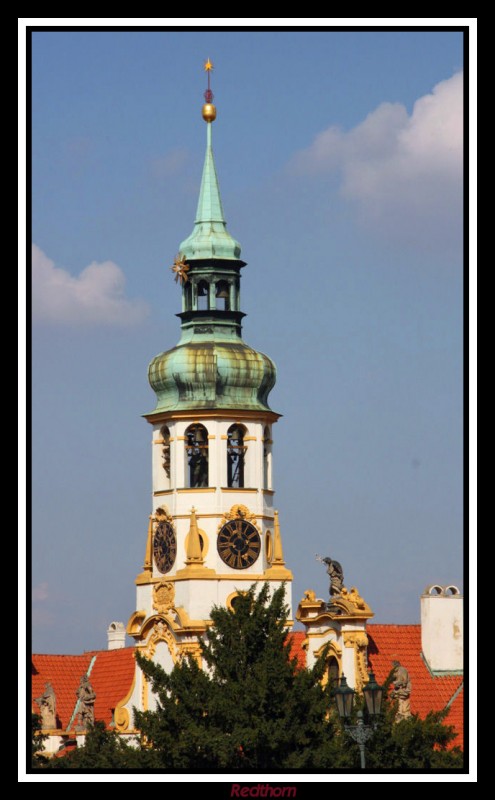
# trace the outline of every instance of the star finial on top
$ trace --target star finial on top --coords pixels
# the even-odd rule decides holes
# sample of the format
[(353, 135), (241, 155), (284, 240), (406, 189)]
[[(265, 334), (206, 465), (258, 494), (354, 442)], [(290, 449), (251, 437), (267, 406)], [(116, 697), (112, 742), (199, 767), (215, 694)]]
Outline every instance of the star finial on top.
[(191, 267), (186, 263), (185, 256), (179, 254), (175, 257), (174, 264), (170, 268), (175, 274), (175, 283), (180, 282), (181, 285), (185, 283), (189, 280), (187, 273)]
[(216, 116), (216, 110), (212, 103), (213, 99), (213, 93), (211, 90), (210, 80), (211, 72), (213, 69), (213, 65), (208, 56), (208, 58), (203, 66), (207, 74), (207, 88), (204, 94), (205, 101), (205, 105), (203, 108), (203, 118), (208, 122), (212, 122)]

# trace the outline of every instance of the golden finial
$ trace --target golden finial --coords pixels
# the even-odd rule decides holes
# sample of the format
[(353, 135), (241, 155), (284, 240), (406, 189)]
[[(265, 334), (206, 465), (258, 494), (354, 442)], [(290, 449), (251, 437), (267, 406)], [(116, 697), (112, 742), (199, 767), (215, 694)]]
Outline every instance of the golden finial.
[(204, 95), (206, 101), (202, 109), (202, 115), (204, 120), (209, 123), (213, 122), (216, 117), (216, 108), (212, 101), (213, 99), (213, 94), (210, 87), (210, 74), (213, 68), (213, 65), (209, 58), (208, 58), (204, 65), (204, 69), (207, 74), (208, 85)]

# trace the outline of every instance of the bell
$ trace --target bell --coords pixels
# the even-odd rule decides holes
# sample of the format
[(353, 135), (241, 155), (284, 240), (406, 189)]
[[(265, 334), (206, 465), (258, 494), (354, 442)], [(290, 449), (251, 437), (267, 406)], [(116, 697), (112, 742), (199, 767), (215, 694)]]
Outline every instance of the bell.
[(241, 427), (237, 426), (231, 428), (229, 432), (230, 439), (235, 441), (242, 442), (243, 438), (243, 431)]
[(222, 285), (220, 285), (217, 289), (216, 293), (216, 297), (219, 298), (229, 299), (229, 293), (228, 286)]
[(196, 443), (201, 444), (205, 442), (204, 428), (198, 426), (195, 431), (195, 439)]

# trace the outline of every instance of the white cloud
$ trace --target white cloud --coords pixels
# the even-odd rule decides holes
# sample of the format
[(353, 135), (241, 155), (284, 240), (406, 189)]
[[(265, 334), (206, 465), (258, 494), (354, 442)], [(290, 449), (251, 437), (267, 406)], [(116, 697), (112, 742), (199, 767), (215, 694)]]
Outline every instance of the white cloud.
[(121, 269), (114, 263), (110, 261), (99, 263), (93, 262), (75, 277), (65, 270), (57, 267), (37, 245), (32, 245), (32, 255), (33, 318), (38, 321), (66, 324), (85, 324), (130, 325), (140, 322), (148, 313), (148, 307), (143, 300), (130, 300), (124, 297), (125, 277)]
[(438, 83), (431, 93), (417, 100), (410, 116), (402, 104), (383, 103), (367, 116), (365, 120), (347, 133), (337, 126), (332, 126), (318, 135), (310, 147), (296, 154), (290, 165), (291, 171), (301, 175), (320, 176), (337, 171), (341, 174), (341, 194), (357, 205), (362, 220), (382, 232), (395, 236), (418, 236), (433, 241), (445, 241), (445, 236), (453, 236), (458, 243), (461, 233), (463, 149), (463, 74), (458, 73), (449, 79)]

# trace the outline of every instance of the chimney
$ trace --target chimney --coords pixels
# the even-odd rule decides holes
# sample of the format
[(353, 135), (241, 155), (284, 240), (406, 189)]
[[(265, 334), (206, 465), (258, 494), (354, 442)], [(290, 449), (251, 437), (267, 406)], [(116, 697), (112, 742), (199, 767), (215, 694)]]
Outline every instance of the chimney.
[(111, 622), (107, 630), (108, 646), (107, 650), (113, 650), (125, 648), (125, 640), (126, 632), (124, 624), (121, 622)]
[(462, 672), (463, 668), (463, 598), (458, 588), (453, 585), (444, 586), (436, 585), (427, 586), (421, 597), (421, 631), (422, 653), (427, 665), (432, 673)]

